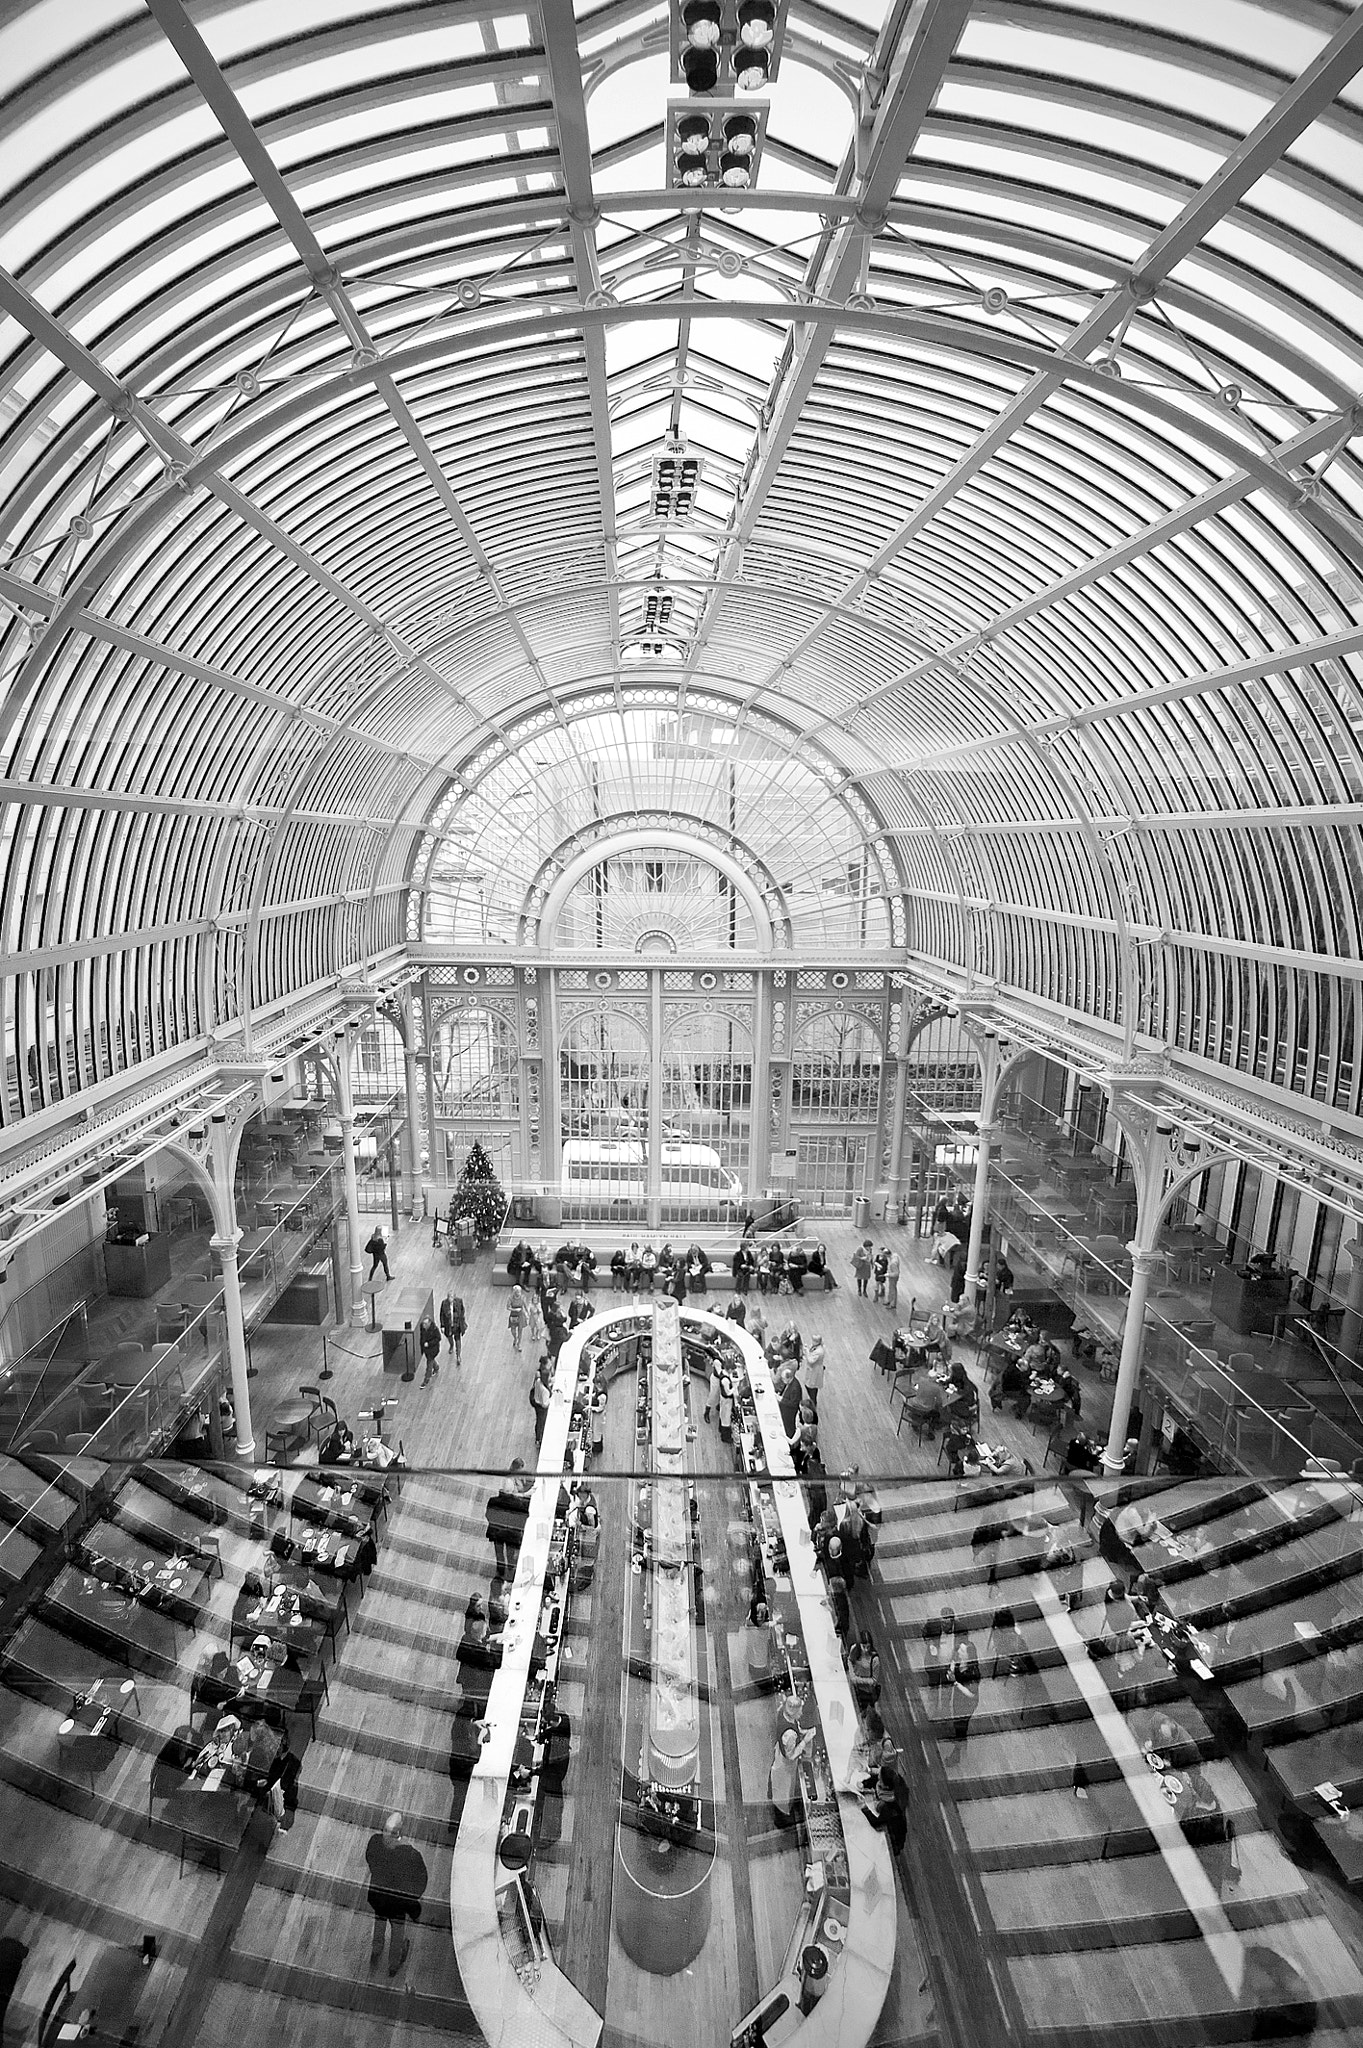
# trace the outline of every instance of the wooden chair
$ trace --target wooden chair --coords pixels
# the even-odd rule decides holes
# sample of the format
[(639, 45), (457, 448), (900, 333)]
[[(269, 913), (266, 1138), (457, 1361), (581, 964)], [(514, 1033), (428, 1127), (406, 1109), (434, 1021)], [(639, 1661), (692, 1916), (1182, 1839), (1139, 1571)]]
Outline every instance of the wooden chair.
[(117, 1398), (117, 1392), (111, 1385), (98, 1381), (81, 1381), (76, 1388), (79, 1410), (80, 1428), (95, 1430), (109, 1418)]
[[(299, 1388), (300, 1396), (309, 1400), (312, 1405), (308, 1419), (308, 1438), (316, 1437), (320, 1441), (338, 1419), (334, 1402), (324, 1395), (319, 1386), (304, 1384)], [(330, 1413), (330, 1423), (328, 1419), (328, 1409)]]
[(153, 1340), (154, 1345), (173, 1344), (186, 1333), (191, 1315), (186, 1306), (162, 1306), (157, 1309)]

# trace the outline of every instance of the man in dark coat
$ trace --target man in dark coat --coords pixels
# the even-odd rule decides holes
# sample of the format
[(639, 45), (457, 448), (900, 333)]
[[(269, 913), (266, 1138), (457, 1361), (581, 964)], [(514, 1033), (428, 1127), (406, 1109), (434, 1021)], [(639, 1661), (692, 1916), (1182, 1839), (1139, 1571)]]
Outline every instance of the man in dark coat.
[(457, 1368), (462, 1364), (462, 1338), (467, 1328), (465, 1305), (459, 1294), (451, 1288), (441, 1301), (439, 1312), (440, 1328), (454, 1355)]
[(375, 1916), (375, 1929), (370, 1958), (370, 1969), (376, 1967), (382, 1955), (386, 1936), (390, 1940), (389, 1977), (395, 1977), (405, 1961), (411, 1944), (405, 1923), (419, 1919), (422, 1898), (428, 1882), (428, 1871), (419, 1850), (404, 1838), (402, 1813), (389, 1813), (382, 1831), (371, 1835), (365, 1853), (370, 1876), (367, 1900)]

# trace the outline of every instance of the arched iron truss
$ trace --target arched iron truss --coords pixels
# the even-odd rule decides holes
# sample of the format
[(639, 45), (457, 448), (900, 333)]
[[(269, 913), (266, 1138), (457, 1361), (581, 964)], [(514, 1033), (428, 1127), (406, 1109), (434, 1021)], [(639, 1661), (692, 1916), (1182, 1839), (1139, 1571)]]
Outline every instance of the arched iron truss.
[[(870, 15), (794, 0), (754, 189), (666, 189), (667, 11), (660, 1), (506, 11), (457, 0), (267, 18), (224, 0), (148, 0), (144, 11), (15, 3), (0, 22), (0, 931), (7, 967), (2, 1119), (13, 1124), (137, 1068), (195, 1055), (411, 944), (441, 838), (490, 777), (553, 731), (581, 752), (593, 717), (706, 719), (804, 766), (849, 821), (826, 862), (875, 862), (906, 964), (1092, 1018), (1126, 1053), (1151, 1044), (1357, 1117), (1363, 989), (1363, 267), (1363, 19), (1332, 0), (1280, 0), (1139, 24), (1089, 7), (947, 0)], [(688, 518), (656, 516), (652, 461), (680, 438), (703, 466)], [(777, 855), (753, 827), (739, 836), (781, 883)]]
[(783, 890), (774, 875), (751, 849), (714, 826), (696, 820), (689, 823), (685, 835), (677, 831), (675, 818), (666, 812), (600, 820), (564, 840), (536, 870), (526, 896), (519, 937), (532, 948), (544, 944), (543, 919), (552, 892), (586, 855), (599, 851), (606, 855), (627, 837), (652, 842), (655, 833), (663, 836), (655, 843), (694, 841), (704, 846), (718, 868), (745, 884), (779, 947), (790, 949), (791, 923)]

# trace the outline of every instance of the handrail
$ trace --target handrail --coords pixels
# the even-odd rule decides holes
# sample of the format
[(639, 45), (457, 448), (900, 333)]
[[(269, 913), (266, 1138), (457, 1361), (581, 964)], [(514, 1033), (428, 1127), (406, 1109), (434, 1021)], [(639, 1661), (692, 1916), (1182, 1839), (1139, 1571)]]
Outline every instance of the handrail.
[[(53, 1335), (52, 1347), (43, 1363), (31, 1394), (11, 1434), (11, 1441), (18, 1442), (31, 1409), (40, 1392), (57, 1350), (71, 1321), (84, 1312), (86, 1304), (82, 1302), (73, 1307), (57, 1325), (46, 1334)], [(14, 1362), (17, 1368), (35, 1347), (30, 1347)]]
[[(1198, 1359), (1201, 1369), (1214, 1371), (1239, 1410), (1251, 1410), (1272, 1430), (1297, 1449), (1305, 1463), (1320, 1455), (1299, 1437), (1279, 1413), (1275, 1413), (1241, 1385), (1219, 1358), (1189, 1341), (1184, 1361)], [(1020, 1187), (1000, 1168), (999, 1179), (1007, 1188), (1011, 1218), (1000, 1204), (1000, 1219), (1025, 1232), (1030, 1218), (1042, 1220), (1072, 1246), (1081, 1242), (1074, 1231), (1052, 1215), (1030, 1191)], [(1176, 1402), (1196, 1432), (1199, 1420), (1177, 1388), (1169, 1384), (1169, 1376), (1153, 1364), (1147, 1368), (1161, 1384), (1167, 1397)], [(1146, 1303), (1145, 1319), (1185, 1342), (1178, 1327), (1162, 1312), (1156, 1299)], [(1084, 1258), (1125, 1289), (1128, 1281), (1116, 1268), (1085, 1245)], [(1312, 1410), (1317, 1424), (1334, 1432), (1339, 1450), (1359, 1448), (1341, 1426)], [(1069, 1295), (1072, 1306), (1080, 1306), (1084, 1293), (1076, 1283), (1071, 1290), (1047, 1268), (1047, 1274), (1061, 1296)], [(1363, 1417), (1341, 1381), (1341, 1387), (1363, 1429)], [(1226, 1443), (1212, 1446), (1233, 1460), (1236, 1452)], [(1307, 1331), (1323, 1359), (1326, 1354), (1316, 1333)], [(1339, 1378), (1329, 1360), (1325, 1359), (1333, 1377)], [(1017, 1204), (1023, 1205), (1024, 1214), (1017, 1214)], [(1292, 1384), (1284, 1380), (1285, 1393)]]

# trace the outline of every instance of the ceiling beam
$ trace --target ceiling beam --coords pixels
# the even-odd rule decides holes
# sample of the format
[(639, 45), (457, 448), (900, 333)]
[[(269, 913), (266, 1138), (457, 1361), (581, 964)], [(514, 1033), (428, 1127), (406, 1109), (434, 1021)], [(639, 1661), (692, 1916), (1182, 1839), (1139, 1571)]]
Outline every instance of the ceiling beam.
[[(910, 10), (909, 25), (898, 48), (878, 53), (871, 66), (890, 80), (875, 114), (862, 163), (846, 162), (840, 177), (857, 177), (857, 188), (835, 229), (810, 260), (805, 287), (828, 303), (839, 304), (857, 287), (870, 243), (880, 225), (970, 13), (970, 0), (927, 0), (921, 10)], [(764, 412), (765, 422), (738, 490), (728, 530), (718, 553), (716, 589), (736, 563), (758, 520), (835, 334), (832, 323), (792, 327), (788, 352), (779, 364)], [(693, 660), (706, 644), (718, 605), (714, 596), (706, 604), (693, 643)], [(827, 213), (821, 196), (816, 211)]]
[(1087, 360), (1138, 307), (1154, 297), (1159, 285), (1235, 207), (1255, 183), (1270, 170), (1363, 65), (1363, 9), (1357, 9), (1344, 22), (1328, 45), (1287, 89), (1257, 125), (1164, 229), (1155, 235), (1124, 281), (1108, 292), (1055, 353), (1054, 360), (1040, 368), (929, 493), (897, 534), (893, 554), (905, 549), (1027, 420), (1067, 381), (1077, 363)]
[[(540, 0), (543, 35), (550, 76), (578, 295), (584, 306), (601, 284), (594, 228), (599, 215), (593, 184), (592, 155), (573, 0)], [(605, 548), (612, 663), (620, 660), (620, 620), (616, 570), (616, 512), (614, 466), (604, 330), (592, 325), (583, 330), (591, 411), (593, 442)]]

